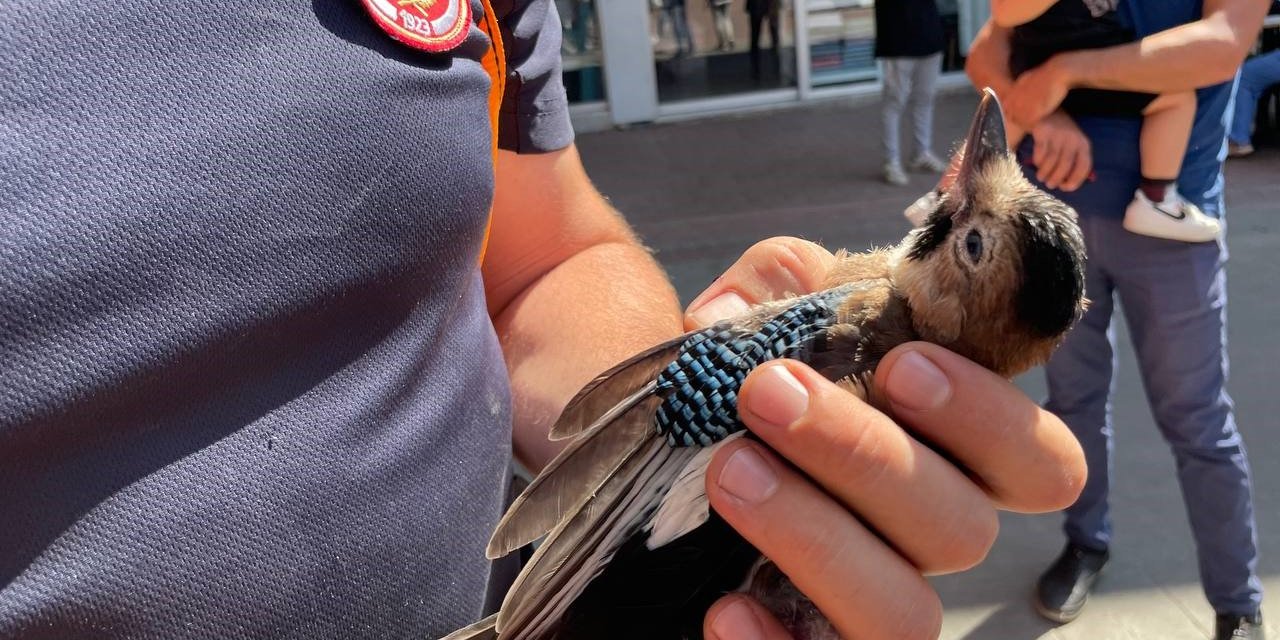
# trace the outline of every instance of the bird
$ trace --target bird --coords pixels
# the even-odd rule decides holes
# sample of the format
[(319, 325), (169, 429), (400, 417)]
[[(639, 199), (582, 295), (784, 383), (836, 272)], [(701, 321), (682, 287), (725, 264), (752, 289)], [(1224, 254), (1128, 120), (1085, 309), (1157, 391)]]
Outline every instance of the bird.
[(839, 637), (815, 606), (773, 565), (709, 508), (703, 476), (715, 450), (736, 438), (752, 437), (737, 416), (737, 393), (750, 371), (764, 362), (782, 357), (800, 360), (874, 406), (885, 408), (870, 382), (878, 363), (894, 346), (917, 339), (941, 345), (1008, 379), (1047, 360), (1089, 305), (1084, 292), (1085, 248), (1074, 209), (1027, 181), (1007, 145), (1002, 108), (994, 91), (986, 88), (956, 159), (954, 174), (921, 227), (911, 230), (899, 244), (856, 253), (843, 250), (819, 291), (756, 305), (746, 312), (649, 348), (595, 377), (565, 406), (549, 436), (568, 443), (511, 504), (494, 530), (486, 552), (491, 559), (536, 546), (495, 614), (448, 635), (445, 640), (697, 639), (706, 610), (726, 592), (745, 591), (769, 608), (798, 639), (825, 640)]

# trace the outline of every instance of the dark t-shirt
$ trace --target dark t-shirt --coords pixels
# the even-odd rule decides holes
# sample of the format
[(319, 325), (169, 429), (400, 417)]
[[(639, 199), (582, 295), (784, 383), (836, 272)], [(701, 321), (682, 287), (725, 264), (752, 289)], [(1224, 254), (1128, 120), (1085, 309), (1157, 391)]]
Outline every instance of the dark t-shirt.
[[(493, 189), (487, 101), (490, 80), (480, 61), (490, 42), (477, 26), (449, 53), (419, 53), (384, 34), (357, 0), (270, 3), (228, 0), (181, 4), (144, 0), (67, 3), (9, 0), (0, 8), (0, 637), (68, 637), (437, 637), (479, 616), (488, 593), (503, 589), (482, 551), (507, 497), (510, 461), (510, 412), (506, 373), (486, 308), (477, 264)], [(511, 67), (502, 119), (502, 147), (533, 152), (565, 147), (572, 139), (559, 69), (559, 24), (550, 0), (495, 2)]]
[(935, 0), (891, 0), (875, 2), (874, 12), (876, 33), (875, 57), (919, 57), (931, 55), (943, 51), (944, 39), (941, 19)]
[(1133, 41), (1136, 37), (1133, 31), (1121, 23), (1115, 11), (1118, 0), (1059, 0), (1033, 20), (1013, 28), (1011, 34), (1011, 71), (1015, 77), (1029, 69), (1039, 66), (1055, 54), (1066, 51), (1108, 47)]

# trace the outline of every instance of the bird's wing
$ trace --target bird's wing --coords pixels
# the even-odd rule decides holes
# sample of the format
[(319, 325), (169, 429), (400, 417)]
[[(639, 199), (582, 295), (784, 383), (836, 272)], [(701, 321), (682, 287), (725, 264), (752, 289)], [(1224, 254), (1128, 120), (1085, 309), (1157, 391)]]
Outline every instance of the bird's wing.
[[(737, 420), (733, 405), (691, 405), (671, 387), (659, 389), (659, 377), (673, 371), (688, 393), (697, 393), (688, 384), (716, 384), (705, 367), (735, 366), (736, 381), (724, 391), (730, 399), (750, 368), (767, 359), (788, 356), (806, 357), (830, 322), (835, 322), (836, 308), (860, 287), (850, 286), (762, 306), (741, 317), (715, 325), (654, 348), (615, 371), (609, 379), (593, 383), (591, 393), (603, 394), (590, 402), (602, 412), (598, 417), (580, 413), (591, 425), (535, 479), (505, 515), (490, 543), (491, 558), (523, 545), (551, 530), (509, 591), (496, 625), (501, 637), (537, 640), (552, 638), (563, 615), (610, 560), (622, 544), (645, 528), (674, 483), (698, 473), (705, 465), (689, 464), (709, 446), (729, 433), (707, 440), (705, 431), (694, 440), (686, 430), (680, 445), (655, 428), (659, 404), (678, 398), (681, 415), (669, 418), (688, 431), (703, 428), (701, 414), (720, 420)], [(693, 508), (681, 512), (706, 511), (704, 498)], [(676, 519), (675, 529), (687, 529), (689, 519)], [(701, 383), (688, 376), (704, 375)]]
[(761, 306), (739, 318), (720, 322), (708, 328), (693, 331), (651, 348), (597, 376), (570, 402), (553, 428), (560, 438), (579, 436), (546, 466), (513, 503), (497, 524), (486, 551), (489, 558), (501, 557), (543, 536), (592, 494), (653, 431), (652, 419), (656, 405), (656, 380), (660, 371), (669, 365), (687, 343), (719, 331), (748, 334), (756, 329), (779, 309), (785, 308), (786, 300)]
[(627, 458), (618, 470), (583, 507), (553, 530), (535, 553), (510, 589), (502, 605), (497, 624), (500, 636), (525, 640), (549, 640), (555, 636), (557, 626), (569, 608), (598, 574), (603, 570), (618, 548), (641, 528), (679, 472), (698, 451), (698, 447), (670, 448), (662, 438), (654, 436)]
[(466, 627), (457, 630), (440, 640), (497, 640), (498, 636), (495, 626), (497, 617), (497, 613)]
[[(652, 418), (656, 405), (655, 380), (659, 371), (667, 365), (690, 334), (654, 347), (599, 376), (577, 397), (583, 400), (563, 413), (556, 426), (579, 420), (588, 425), (574, 441), (545, 467), (513, 503), (498, 523), (487, 548), (488, 558), (501, 557), (539, 538), (553, 529), (568, 513), (591, 495), (653, 431)], [(597, 413), (585, 413), (588, 408)]]
[(682, 343), (690, 336), (691, 332), (644, 351), (618, 364), (597, 376), (580, 390), (568, 403), (550, 430), (549, 437), (553, 440), (562, 440), (589, 430), (601, 422), (600, 418), (617, 405), (620, 398), (626, 397), (635, 389), (652, 380), (659, 369), (669, 362)]
[(717, 448), (747, 434), (743, 430), (710, 447), (701, 448), (686, 465), (663, 498), (659, 507), (647, 527), (652, 531), (644, 544), (651, 550), (661, 547), (692, 531), (706, 522), (709, 517), (709, 503), (705, 491), (705, 473)]

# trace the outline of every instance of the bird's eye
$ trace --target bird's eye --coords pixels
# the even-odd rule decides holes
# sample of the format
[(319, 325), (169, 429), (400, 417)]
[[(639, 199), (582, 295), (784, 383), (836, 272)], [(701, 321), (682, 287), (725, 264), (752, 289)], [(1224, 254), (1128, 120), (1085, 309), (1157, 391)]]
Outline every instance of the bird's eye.
[(981, 258), (983, 251), (983, 242), (981, 234), (976, 230), (970, 230), (965, 239), (965, 248), (970, 259), (976, 264)]

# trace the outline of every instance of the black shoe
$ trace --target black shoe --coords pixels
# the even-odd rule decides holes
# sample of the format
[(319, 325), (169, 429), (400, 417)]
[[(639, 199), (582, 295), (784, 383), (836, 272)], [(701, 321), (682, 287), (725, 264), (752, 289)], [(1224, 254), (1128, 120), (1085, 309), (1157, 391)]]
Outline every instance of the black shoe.
[(1109, 552), (1093, 550), (1068, 542), (1062, 553), (1040, 578), (1037, 584), (1034, 602), (1037, 612), (1052, 621), (1063, 623), (1072, 621), (1079, 615), (1101, 571), (1109, 559)]
[(1260, 615), (1248, 616), (1232, 615), (1228, 614), (1224, 615), (1219, 614), (1216, 618), (1215, 640), (1264, 640), (1264, 632)]

